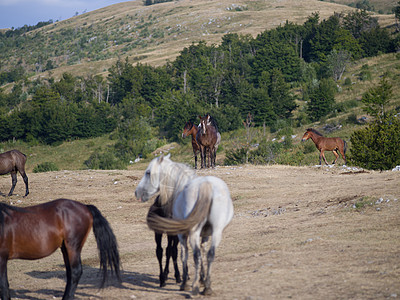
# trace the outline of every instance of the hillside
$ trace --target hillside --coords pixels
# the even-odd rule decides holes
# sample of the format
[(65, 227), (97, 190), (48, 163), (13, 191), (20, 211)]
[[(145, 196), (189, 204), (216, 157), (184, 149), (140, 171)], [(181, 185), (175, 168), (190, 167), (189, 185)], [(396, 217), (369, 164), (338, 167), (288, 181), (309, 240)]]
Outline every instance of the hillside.
[[(148, 6), (143, 5), (142, 1), (133, 1), (120, 3), (49, 25), (27, 33), (16, 42), (16, 46), (1, 54), (1, 59), (8, 62), (8, 66), (21, 63), (33, 75), (44, 77), (52, 76), (58, 78), (65, 71), (77, 76), (105, 73), (118, 57), (128, 57), (133, 61), (148, 63), (155, 66), (162, 65), (175, 58), (184, 47), (201, 40), (211, 44), (220, 42), (222, 36), (228, 33), (248, 34), (255, 36), (264, 31), (278, 26), (287, 21), (302, 24), (313, 12), (319, 12), (321, 19), (325, 19), (335, 12), (347, 12), (351, 10), (349, 6), (313, 0), (301, 1), (290, 0), (280, 1), (236, 1), (233, 5), (232, 1), (195, 1), (183, 0)], [(383, 26), (395, 23), (393, 15), (376, 15)], [(51, 66), (50, 71), (42, 72), (49, 61)]]

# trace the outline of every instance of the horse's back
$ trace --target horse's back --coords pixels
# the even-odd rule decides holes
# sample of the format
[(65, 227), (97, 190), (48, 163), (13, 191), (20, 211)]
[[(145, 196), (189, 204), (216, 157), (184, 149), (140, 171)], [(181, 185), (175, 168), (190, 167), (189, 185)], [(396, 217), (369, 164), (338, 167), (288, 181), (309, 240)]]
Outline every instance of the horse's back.
[[(8, 245), (13, 245), (10, 249), (10, 255), (9, 259), (21, 258), (22, 259), (38, 259), (48, 256), (61, 246), (63, 241), (73, 239), (78, 236), (86, 237), (92, 225), (93, 221), (90, 212), (85, 205), (75, 201), (66, 199), (59, 199), (37, 205), (23, 208), (18, 211), (10, 211), (4, 220), (6, 237)], [(13, 233), (7, 236), (7, 232)]]
[(0, 174), (2, 175), (7, 174), (13, 171), (21, 170), (24, 171), (26, 160), (27, 159), (25, 154), (24, 154), (18, 150), (14, 149), (0, 154)]
[(211, 197), (211, 205), (208, 217), (208, 222), (212, 224), (224, 227), (229, 224), (229, 223), (233, 217), (233, 206), (228, 187), (224, 181), (217, 177), (211, 176), (207, 176), (203, 177), (197, 177), (189, 183), (175, 201), (173, 209), (173, 217), (179, 219), (185, 219), (191, 212), (198, 198), (199, 193), (203, 183), (207, 183), (211, 185), (210, 193), (209, 197)]

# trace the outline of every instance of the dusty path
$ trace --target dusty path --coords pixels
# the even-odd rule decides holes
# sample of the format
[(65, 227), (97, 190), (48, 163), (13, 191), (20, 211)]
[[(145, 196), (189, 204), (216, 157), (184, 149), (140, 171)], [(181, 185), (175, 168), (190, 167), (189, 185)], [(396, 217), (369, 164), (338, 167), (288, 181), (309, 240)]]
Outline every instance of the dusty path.
[[(213, 174), (225, 180), (230, 188), (235, 208), (235, 215), (231, 224), (225, 231), (221, 245), (217, 250), (212, 277), (213, 299), (383, 299), (400, 297), (400, 172), (378, 172), (350, 170), (339, 167), (330, 168), (271, 166), (244, 166), (240, 167), (218, 167), (214, 170), (198, 171), (199, 175)], [(110, 222), (118, 239), (123, 268), (123, 284), (121, 288), (111, 286), (103, 290), (97, 290), (99, 264), (93, 233), (89, 238), (83, 250), (84, 271), (76, 294), (76, 299), (184, 299), (189, 297), (189, 293), (181, 291), (171, 278), (165, 288), (158, 288), (158, 266), (155, 254), (154, 234), (146, 228), (145, 217), (150, 203), (139, 203), (134, 197), (134, 192), (145, 166), (141, 165), (138, 169), (123, 171), (65, 171), (35, 174), (29, 174), (31, 193), (27, 198), (21, 198), (24, 191), (23, 181), (19, 176), (15, 192), (21, 194), (1, 199), (22, 206), (40, 203), (62, 197), (96, 205)], [(65, 285), (65, 273), (61, 252), (57, 251), (50, 257), (36, 261), (23, 261), (17, 260), (9, 262), (9, 278), (13, 299), (50, 299), (61, 298)], [(0, 193), (7, 194), (11, 184), (11, 176), (1, 176), (0, 181)]]

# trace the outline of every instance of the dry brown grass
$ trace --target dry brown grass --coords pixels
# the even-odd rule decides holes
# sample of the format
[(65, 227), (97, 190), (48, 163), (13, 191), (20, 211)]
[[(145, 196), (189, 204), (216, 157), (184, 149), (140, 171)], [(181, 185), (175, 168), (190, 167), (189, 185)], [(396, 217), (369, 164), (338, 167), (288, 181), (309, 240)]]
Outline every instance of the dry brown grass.
[[(345, 299), (385, 299), (400, 295), (400, 203), (399, 172), (358, 171), (337, 166), (333, 168), (243, 165), (234, 167), (219, 167), (213, 170), (198, 170), (199, 176), (214, 175), (223, 179), (229, 187), (234, 201), (235, 214), (231, 224), (225, 230), (221, 244), (217, 249), (212, 275), (212, 286), (216, 295), (199, 299)], [(113, 287), (98, 291), (98, 255), (92, 232), (83, 249), (82, 260), (84, 265), (83, 274), (76, 293), (76, 299), (189, 299), (189, 293), (180, 291), (171, 274), (166, 288), (158, 288), (158, 265), (155, 253), (154, 235), (146, 226), (145, 219), (150, 203), (139, 203), (134, 197), (134, 191), (144, 172), (145, 164), (139, 164), (126, 171), (66, 171), (30, 174), (31, 194), (26, 198), (16, 195), (1, 201), (10, 201), (20, 206), (33, 205), (61, 197), (66, 197), (97, 206), (111, 224), (118, 241), (123, 269), (123, 288)], [(65, 285), (65, 271), (60, 250), (45, 259), (34, 261), (11, 260), (8, 264), (8, 272), (12, 297), (23, 299), (48, 299), (61, 298)], [(11, 182), (10, 176), (1, 176), (0, 181), (0, 192), (8, 192)], [(15, 193), (22, 194), (24, 187), (20, 178)], [(193, 280), (193, 260), (191, 254), (189, 271)]]
[[(345, 5), (313, 0), (300, 1), (294, 0), (272, 1), (273, 0), (264, 1), (260, 0), (250, 1), (239, 0), (234, 2), (226, 0), (216, 1), (197, 1), (183, 0), (148, 6), (143, 6), (142, 1), (132, 1), (120, 3), (59, 22), (55, 25), (50, 25), (41, 29), (44, 33), (65, 28), (79, 28), (87, 26), (105, 26), (105, 30), (111, 30), (111, 28), (122, 28), (128, 24), (132, 26), (142, 20), (151, 23), (148, 30), (157, 29), (167, 32), (163, 38), (159, 38), (142, 48), (135, 48), (124, 55), (133, 60), (157, 66), (165, 64), (168, 60), (172, 61), (184, 47), (188, 46), (193, 42), (203, 40), (210, 44), (219, 44), (222, 36), (228, 33), (248, 34), (255, 36), (268, 29), (274, 28), (283, 24), (287, 21), (302, 24), (312, 13), (319, 12), (321, 19), (326, 19), (335, 12), (348, 12), (353, 9)], [(81, 64), (70, 66), (63, 66), (50, 72), (57, 79), (62, 73), (67, 72), (77, 75), (104, 73), (116, 60), (116, 58), (97, 62), (89, 62), (83, 60)], [(394, 23), (394, 15), (377, 15), (383, 26)], [(124, 45), (119, 45), (109, 49), (111, 51), (116, 51)], [(237, 12), (234, 7), (240, 7)]]

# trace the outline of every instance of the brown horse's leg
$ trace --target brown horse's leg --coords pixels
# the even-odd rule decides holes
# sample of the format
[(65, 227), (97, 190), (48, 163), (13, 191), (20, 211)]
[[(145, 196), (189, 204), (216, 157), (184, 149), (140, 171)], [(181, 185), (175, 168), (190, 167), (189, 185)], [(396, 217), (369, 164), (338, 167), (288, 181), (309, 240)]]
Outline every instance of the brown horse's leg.
[(195, 169), (197, 169), (197, 151), (194, 151), (195, 165)]
[(336, 163), (339, 156), (339, 155), (336, 149), (334, 150), (333, 151), (333, 152), (336, 158), (335, 159), (332, 163), (333, 164), (335, 164)]
[(20, 173), (22, 177), (26, 187), (26, 192), (24, 197), (26, 197), (29, 193), (28, 178), (25, 172), (26, 171), (20, 171)]
[(3, 300), (10, 300), (9, 285), (7, 273), (7, 258), (1, 256), (0, 259), (0, 298)]
[(201, 168), (205, 168), (206, 166), (206, 149), (203, 145), (201, 148)]
[(343, 159), (344, 159), (344, 163), (346, 166), (346, 160), (345, 151), (343, 149), (339, 149), (340, 153), (341, 154)]
[(77, 250), (73, 250), (70, 246), (67, 246), (64, 241), (61, 248), (63, 255), (66, 269), (67, 279), (67, 283), (62, 300), (70, 300), (74, 299), (74, 295), (78, 285), (80, 278), (82, 274), (82, 267), (80, 255), (80, 251), (76, 249)]
[(321, 164), (321, 155), (326, 165), (329, 165), (326, 159), (324, 154), (324, 150), (321, 150), (320, 159), (320, 166)]
[(12, 186), (10, 191), (8, 195), (9, 196), (11, 196), (12, 195), (16, 185), (17, 181), (17, 175), (15, 171), (12, 171), (11, 174), (12, 182)]

